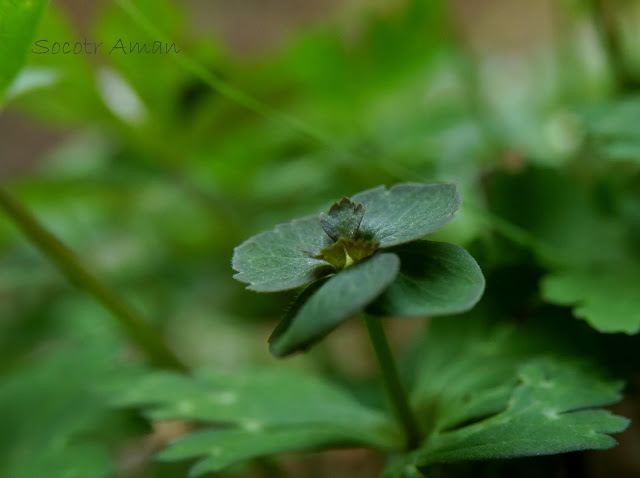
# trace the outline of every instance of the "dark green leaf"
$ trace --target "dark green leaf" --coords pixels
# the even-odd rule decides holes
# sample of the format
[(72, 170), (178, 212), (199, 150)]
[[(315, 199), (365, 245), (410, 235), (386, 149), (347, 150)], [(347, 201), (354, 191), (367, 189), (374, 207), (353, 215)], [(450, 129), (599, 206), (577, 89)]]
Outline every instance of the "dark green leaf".
[(5, 90), (22, 66), (43, 13), (48, 3), (46, 0), (0, 0), (0, 105)]
[(381, 243), (379, 247), (388, 247), (405, 243), (418, 239), (438, 229), (450, 221), (462, 202), (455, 185), (441, 184), (399, 183), (393, 186), (388, 190), (382, 186), (356, 194), (350, 199), (356, 203), (363, 203), (366, 212), (361, 222), (358, 237)]
[(289, 223), (277, 225), (273, 230), (261, 233), (249, 239), (235, 249), (232, 263), (233, 267), (238, 273), (233, 277), (238, 280), (249, 284), (248, 289), (263, 292), (271, 292), (292, 289), (309, 283), (331, 271), (333, 268), (323, 261), (309, 257), (313, 253), (318, 254), (322, 249), (330, 244), (330, 239), (324, 232), (317, 217), (295, 220)]
[[(513, 391), (504, 410), (497, 414), (457, 429), (447, 430), (437, 429), (430, 435), (420, 449), (411, 455), (410, 462), (423, 466), (430, 464), (496, 458), (508, 458), (561, 453), (589, 449), (605, 449), (613, 447), (617, 442), (607, 434), (622, 432), (628, 425), (629, 421), (604, 410), (594, 408), (620, 401), (622, 384), (618, 382), (605, 382), (600, 380), (590, 371), (566, 362), (549, 359), (530, 361), (521, 366), (518, 373), (519, 383)], [(473, 401), (487, 399), (485, 394), (469, 397)]]
[(600, 332), (611, 333), (623, 332), (629, 334), (637, 334), (640, 330), (640, 274), (637, 269), (626, 269), (619, 267), (612, 270), (596, 271), (574, 270), (556, 273), (546, 276), (542, 282), (542, 289), (545, 299), (559, 305), (573, 306), (573, 312), (575, 316), (584, 319), (593, 327)]
[(305, 349), (323, 337), (340, 324), (368, 305), (386, 289), (398, 273), (400, 261), (394, 253), (377, 254), (338, 273), (332, 277), (302, 303), (294, 305), (293, 314), (284, 319), (281, 326), (276, 329), (270, 339), (271, 351), (275, 356), (284, 356)]
[(322, 227), (329, 237), (335, 241), (341, 238), (348, 239), (355, 239), (357, 233), (365, 211), (363, 205), (354, 203), (345, 197), (338, 203), (334, 203), (331, 207), (328, 215), (323, 212), (320, 216), (320, 222)]
[(560, 453), (576, 450), (612, 447), (616, 442), (607, 434), (620, 432), (626, 428), (628, 420), (594, 408), (620, 401), (622, 382), (604, 381), (595, 370), (574, 360), (538, 354), (548, 352), (548, 341), (539, 341), (535, 330), (521, 329), (511, 326), (489, 327), (477, 317), (470, 316), (457, 321), (436, 321), (429, 327), (426, 341), (417, 348), (414, 359), (417, 363), (416, 374), (411, 391), (411, 400), (424, 430), (430, 431), (421, 447), (390, 466), (385, 476), (392, 477), (409, 464), (420, 467), (437, 463)]
[(400, 272), (392, 284), (370, 308), (373, 313), (390, 316), (408, 316), (419, 317), (460, 313), (473, 307), (481, 297), (485, 286), (485, 279), (477, 263), (466, 250), (453, 244), (427, 241), (420, 241), (402, 246), (392, 250), (400, 257), (401, 265)]

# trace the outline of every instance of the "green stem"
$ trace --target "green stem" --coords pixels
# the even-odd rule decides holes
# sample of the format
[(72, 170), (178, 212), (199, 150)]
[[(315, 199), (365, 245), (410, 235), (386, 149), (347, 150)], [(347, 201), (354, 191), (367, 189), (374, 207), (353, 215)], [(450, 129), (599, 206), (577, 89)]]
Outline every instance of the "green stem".
[(71, 283), (87, 292), (114, 314), (131, 341), (143, 351), (153, 363), (159, 366), (183, 371), (188, 369), (168, 347), (154, 328), (112, 290), (86, 269), (73, 252), (51, 233), (44, 228), (28, 210), (0, 186), (0, 207), (43, 254), (49, 258)]
[(606, 53), (609, 64), (613, 72), (616, 82), (616, 86), (623, 91), (632, 91), (637, 87), (637, 83), (631, 74), (626, 63), (618, 29), (611, 7), (611, 0), (590, 0), (590, 8), (591, 16), (600, 39), (602, 46)]
[(363, 316), (369, 335), (382, 375), (385, 388), (394, 413), (404, 430), (406, 435), (408, 449), (413, 449), (417, 447), (421, 439), (421, 434), (416, 420), (410, 407), (407, 394), (400, 379), (396, 365), (380, 318), (372, 317), (365, 314)]

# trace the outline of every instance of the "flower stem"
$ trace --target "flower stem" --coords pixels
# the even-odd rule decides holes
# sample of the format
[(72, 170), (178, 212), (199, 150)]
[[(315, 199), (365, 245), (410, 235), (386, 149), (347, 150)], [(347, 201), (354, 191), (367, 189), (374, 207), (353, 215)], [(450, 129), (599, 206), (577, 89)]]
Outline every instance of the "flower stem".
[(364, 321), (381, 371), (384, 384), (394, 414), (405, 431), (407, 443), (407, 449), (413, 449), (417, 447), (421, 439), (421, 434), (416, 420), (410, 407), (407, 394), (399, 376), (396, 364), (393, 356), (380, 318), (368, 316), (367, 314), (363, 314)]
[(41, 225), (38, 221), (23, 205), (0, 186), (0, 207), (38, 249), (51, 260), (64, 276), (78, 288), (83, 289), (91, 295), (114, 315), (133, 343), (143, 351), (153, 363), (159, 366), (183, 371), (188, 369), (169, 348), (155, 328), (153, 327), (131, 307), (114, 291), (87, 270), (74, 253), (58, 239)]

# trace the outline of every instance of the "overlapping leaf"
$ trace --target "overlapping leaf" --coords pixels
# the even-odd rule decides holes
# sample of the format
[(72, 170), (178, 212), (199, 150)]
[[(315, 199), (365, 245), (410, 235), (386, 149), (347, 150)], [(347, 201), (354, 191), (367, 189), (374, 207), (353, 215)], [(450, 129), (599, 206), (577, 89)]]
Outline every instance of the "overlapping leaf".
[(319, 340), (340, 324), (361, 310), (378, 297), (394, 280), (400, 267), (400, 261), (396, 255), (391, 253), (381, 253), (350, 267), (330, 278), (310, 294), (301, 295), (289, 314), (275, 330), (270, 340), (272, 354), (279, 356), (287, 355), (305, 348), (315, 341)]
[(413, 243), (401, 246), (393, 250), (400, 258), (401, 268), (397, 278), (378, 300), (371, 306), (371, 312), (388, 316), (407, 316), (420, 317), (460, 313), (469, 309), (475, 305), (482, 295), (485, 283), (484, 277), (478, 265), (468, 252), (458, 246), (452, 244), (427, 241), (418, 241)]
[(609, 434), (621, 432), (628, 426), (628, 420), (597, 408), (620, 400), (622, 383), (603, 380), (593, 369), (571, 360), (548, 356), (535, 357), (536, 343), (512, 328), (503, 327), (483, 332), (479, 325), (460, 322), (439, 321), (432, 329), (428, 340), (421, 348), (416, 379), (412, 392), (412, 400), (425, 430), (430, 430), (420, 448), (390, 465), (385, 476), (392, 477), (402, 476), (403, 470), (439, 463), (561, 453), (587, 449), (604, 449), (615, 445), (615, 440)]

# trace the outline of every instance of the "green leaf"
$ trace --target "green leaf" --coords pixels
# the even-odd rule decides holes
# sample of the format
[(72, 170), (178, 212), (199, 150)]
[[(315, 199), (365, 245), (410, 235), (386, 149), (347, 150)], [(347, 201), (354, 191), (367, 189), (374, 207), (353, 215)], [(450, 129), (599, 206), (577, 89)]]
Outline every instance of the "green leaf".
[(189, 458), (204, 457), (191, 468), (190, 476), (199, 476), (206, 473), (220, 471), (235, 463), (244, 461), (248, 459), (287, 452), (306, 451), (349, 446), (362, 446), (362, 437), (350, 438), (347, 430), (323, 426), (312, 425), (303, 427), (291, 427), (268, 429), (257, 428), (243, 429), (211, 430), (193, 433), (171, 444), (167, 450), (160, 453), (158, 459), (168, 461), (183, 460)]
[(416, 240), (438, 229), (450, 221), (462, 202), (455, 185), (441, 184), (399, 183), (387, 190), (382, 186), (356, 194), (350, 199), (355, 203), (362, 203), (366, 210), (359, 229), (358, 237), (380, 243), (380, 247), (389, 247)]
[(118, 406), (146, 406), (148, 416), (154, 420), (180, 419), (245, 428), (324, 424), (352, 429), (378, 443), (389, 445), (400, 439), (395, 426), (382, 414), (359, 403), (343, 389), (308, 373), (284, 369), (280, 368), (252, 372), (220, 373), (208, 370), (198, 372), (192, 377), (160, 372), (153, 373), (138, 381), (135, 387), (131, 387), (129, 382), (113, 382), (106, 387)]
[(489, 327), (477, 317), (470, 316), (457, 321), (436, 321), (430, 325), (426, 340), (412, 354), (416, 363), (415, 376), (411, 390), (411, 400), (422, 427), (429, 432), (419, 449), (390, 464), (384, 476), (394, 477), (408, 465), (421, 467), (439, 463), (560, 453), (576, 450), (609, 448), (616, 442), (606, 434), (624, 431), (629, 421), (596, 408), (621, 400), (622, 382), (603, 380), (597, 372), (573, 359), (546, 356), (548, 341), (540, 339), (534, 326), (532, 330), (510, 326)]
[[(421, 466), (436, 463), (446, 463), (460, 461), (552, 454), (589, 449), (606, 449), (615, 446), (616, 441), (607, 434), (623, 432), (630, 422), (626, 419), (594, 408), (620, 401), (622, 384), (618, 382), (604, 382), (595, 377), (592, 372), (570, 363), (549, 359), (527, 361), (518, 371), (518, 383), (502, 412), (460, 428), (450, 430), (436, 429), (419, 450), (412, 454), (410, 461)], [(471, 401), (486, 400), (486, 393), (469, 397)]]
[(309, 296), (299, 298), (292, 311), (275, 330), (270, 339), (270, 351), (277, 356), (284, 356), (305, 349), (326, 335), (336, 327), (375, 300), (391, 283), (399, 272), (400, 260), (395, 254), (382, 253), (347, 268), (333, 276)]
[(261, 233), (249, 239), (235, 249), (232, 264), (238, 274), (234, 275), (235, 279), (249, 284), (248, 289), (263, 292), (272, 292), (293, 289), (311, 282), (332, 271), (332, 267), (325, 262), (311, 257), (309, 253), (317, 254), (325, 247), (330, 245), (330, 240), (321, 227), (318, 218), (312, 217), (297, 220), (276, 226), (273, 230)]
[(114, 356), (105, 352), (105, 347), (94, 342), (91, 348), (79, 342), (65, 350), (56, 350), (32, 365), (2, 376), (2, 385), (0, 389), (0, 427), (4, 432), (0, 438), (0, 476), (31, 478), (49, 477), (54, 478), (75, 478), (80, 476), (103, 477), (111, 474), (113, 466), (106, 445), (98, 442), (98, 438), (87, 436), (115, 417), (108, 414), (107, 403), (91, 389), (96, 380), (100, 380), (111, 372)]
[(320, 216), (320, 222), (323, 229), (333, 241), (337, 241), (341, 238), (348, 239), (355, 239), (357, 233), (365, 211), (362, 204), (356, 204), (345, 197), (338, 203), (334, 203), (331, 207), (328, 215), (323, 212)]
[(574, 270), (550, 274), (542, 280), (542, 292), (545, 299), (554, 304), (572, 306), (574, 315), (587, 321), (592, 327), (601, 332), (635, 334), (640, 331), (640, 268), (632, 269), (617, 268), (613, 270), (596, 271)]
[(166, 460), (179, 460), (196, 456), (206, 457), (192, 470), (194, 474), (221, 469), (237, 461), (274, 453), (348, 445), (392, 449), (401, 445), (403, 438), (400, 430), (391, 418), (361, 404), (348, 393), (337, 386), (307, 373), (288, 370), (279, 367), (272, 370), (239, 373), (197, 372), (193, 377), (156, 372), (144, 377), (133, 388), (129, 382), (111, 383), (107, 388), (119, 406), (145, 406), (148, 416), (154, 420), (182, 419), (224, 428), (201, 430), (173, 443), (160, 457)]
[(485, 285), (485, 279), (477, 263), (466, 250), (453, 244), (427, 241), (419, 241), (392, 249), (400, 257), (401, 267), (398, 276), (390, 286), (370, 308), (372, 313), (389, 316), (407, 316), (418, 317), (454, 314), (466, 311), (474, 306), (482, 296)]
[(38, 25), (48, 3), (46, 0), (0, 0), (0, 104), (2, 99), (4, 92), (24, 63), (26, 55)]

